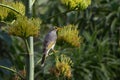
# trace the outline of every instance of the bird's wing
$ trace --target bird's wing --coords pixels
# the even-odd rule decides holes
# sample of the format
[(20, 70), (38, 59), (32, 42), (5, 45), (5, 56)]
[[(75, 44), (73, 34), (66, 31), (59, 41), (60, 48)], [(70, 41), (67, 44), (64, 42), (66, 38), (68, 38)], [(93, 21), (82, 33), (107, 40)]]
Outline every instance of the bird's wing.
[(49, 49), (56, 43), (56, 36), (52, 36), (54, 35), (51, 33), (50, 33), (46, 35), (45, 38), (43, 46), (44, 44), (44, 48)]
[(51, 49), (52, 47), (55, 43), (55, 41), (50, 41), (47, 47), (47, 49)]
[(47, 40), (48, 41), (44, 41), (43, 48), (43, 53), (46, 54), (47, 54), (47, 52), (51, 49), (55, 47), (53, 47), (55, 43), (55, 41), (51, 41)]

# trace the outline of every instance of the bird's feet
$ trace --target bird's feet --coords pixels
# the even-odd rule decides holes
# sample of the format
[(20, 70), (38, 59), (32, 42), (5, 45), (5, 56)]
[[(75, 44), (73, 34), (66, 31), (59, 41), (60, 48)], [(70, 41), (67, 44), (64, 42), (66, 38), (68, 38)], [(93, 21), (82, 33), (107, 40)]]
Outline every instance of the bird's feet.
[(55, 53), (59, 52), (56, 50), (55, 50), (51, 50)]
[(53, 50), (52, 48), (52, 53), (47, 54), (49, 55), (49, 56), (53, 54), (59, 52), (57, 50)]

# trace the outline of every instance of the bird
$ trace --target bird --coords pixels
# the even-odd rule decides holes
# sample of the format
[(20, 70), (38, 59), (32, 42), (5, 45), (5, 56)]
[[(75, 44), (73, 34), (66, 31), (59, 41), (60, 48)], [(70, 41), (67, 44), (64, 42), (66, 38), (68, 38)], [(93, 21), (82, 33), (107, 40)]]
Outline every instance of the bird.
[(41, 67), (43, 67), (47, 56), (48, 56), (49, 51), (52, 50), (54, 51), (54, 47), (56, 43), (57, 37), (57, 33), (58, 29), (61, 29), (57, 27), (53, 27), (46, 35), (44, 39), (43, 46), (43, 54), (41, 62)]

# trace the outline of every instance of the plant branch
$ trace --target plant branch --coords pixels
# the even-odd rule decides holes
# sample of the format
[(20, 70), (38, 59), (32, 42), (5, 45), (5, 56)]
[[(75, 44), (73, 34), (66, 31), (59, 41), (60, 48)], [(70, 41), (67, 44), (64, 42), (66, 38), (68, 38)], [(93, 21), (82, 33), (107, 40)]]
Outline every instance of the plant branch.
[(75, 10), (67, 10), (67, 11), (59, 13), (55, 15), (49, 17), (46, 19), (50, 19), (57, 16), (65, 14), (72, 11), (77, 11)]
[(12, 72), (17, 74), (22, 80), (25, 80), (23, 76), (15, 70), (8, 67), (7, 67), (0, 65), (0, 68), (5, 69)]
[(36, 63), (35, 65), (37, 65), (41, 62), (42, 58), (40, 58)]
[(27, 39), (23, 39), (27, 50), (27, 53), (31, 52), (30, 51), (30, 47), (29, 47)]
[(21, 13), (14, 8), (10, 6), (0, 3), (0, 6), (10, 9), (18, 14), (23, 15)]
[[(35, 65), (37, 66), (41, 61), (42, 59), (41, 57), (36, 63)], [(49, 56), (53, 54), (54, 54), (54, 52), (47, 55)]]
[(42, 74), (42, 70), (38, 71), (35, 75), (35, 78), (33, 79), (37, 80), (36, 79), (40, 74), (41, 72)]
[(36, 0), (33, 0), (32, 5), (33, 6)]

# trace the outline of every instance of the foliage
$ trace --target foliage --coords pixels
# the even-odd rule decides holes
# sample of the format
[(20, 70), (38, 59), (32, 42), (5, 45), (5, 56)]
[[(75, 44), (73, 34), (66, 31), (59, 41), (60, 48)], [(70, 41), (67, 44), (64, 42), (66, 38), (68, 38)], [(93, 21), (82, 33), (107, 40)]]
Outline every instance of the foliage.
[[(37, 0), (35, 4), (36, 8), (36, 12), (35, 14), (41, 18), (43, 22), (41, 27), (41, 31), (39, 39), (35, 39), (35, 62), (36, 62), (41, 58), (42, 52), (42, 45), (44, 33), (47, 33), (47, 29), (52, 25), (50, 24), (63, 27), (63, 33), (61, 29), (61, 33), (61, 34), (66, 33), (66, 34), (65, 38), (67, 39), (69, 35), (66, 32), (70, 29), (71, 30), (70, 26), (72, 26), (68, 24), (73, 24), (74, 26), (77, 31), (77, 35), (76, 35), (78, 38), (78, 33), (82, 38), (82, 42), (79, 47), (75, 48), (69, 48), (72, 47), (68, 45), (64, 47), (58, 44), (55, 47), (58, 51), (57, 53), (52, 55), (48, 56), (45, 63), (48, 64), (43, 68), (40, 67), (40, 64), (36, 65), (35, 66), (35, 80), (68, 80), (64, 75), (60, 76), (56, 78), (56, 75), (52, 75), (56, 72), (57, 69), (62, 72), (63, 66), (63, 62), (59, 59), (57, 64), (56, 54), (58, 58), (64, 58), (64, 57), (60, 55), (64, 55), (68, 57), (72, 62), (72, 66), (65, 64), (67, 66), (66, 70), (70, 70), (71, 80), (119, 80), (120, 78), (120, 53), (119, 55), (120, 49), (120, 28), (119, 30), (120, 22), (120, 5), (119, 0), (91, 0), (91, 4), (86, 10), (80, 11), (77, 10), (73, 11), (69, 11), (67, 7), (66, 9), (65, 6), (69, 7), (68, 6), (68, 5), (62, 3), (61, 5), (60, 0)], [(3, 64), (9, 67), (15, 67), (16, 71), (20, 71), (24, 70), (25, 62), (24, 57), (22, 54), (26, 53), (24, 47), (25, 47), (23, 42), (20, 38), (12, 37), (8, 36), (8, 34), (4, 32), (0, 32), (0, 43), (1, 47), (0, 50), (2, 56), (0, 58), (0, 64)], [(14, 76), (12, 74), (7, 72), (7, 74), (5, 70), (0, 69), (0, 77), (4, 80), (12, 79), (10, 78)], [(2, 19), (3, 19), (5, 15), (6, 14), (2, 15)], [(60, 32), (58, 32), (58, 38), (59, 38), (59, 34)], [(9, 77), (4, 77), (7, 75)], [(58, 43), (61, 41), (57, 41)], [(24, 21), (23, 19), (21, 22)], [(75, 26), (76, 24), (78, 27)], [(69, 26), (69, 28), (66, 27)]]
[[(120, 61), (116, 56), (111, 54), (109, 47), (109, 41), (108, 43), (109, 39), (105, 37), (103, 37), (104, 42), (103, 40), (102, 42), (102, 39), (97, 39), (97, 37), (98, 33), (96, 32), (95, 31), (92, 35), (88, 35), (90, 34), (86, 32), (84, 34), (85, 39), (87, 42), (88, 43), (83, 44), (81, 48), (82, 49), (76, 49), (76, 53), (74, 53), (75, 51), (75, 50), (70, 54), (75, 54), (76, 55), (71, 55), (71, 57), (72, 57), (74, 61), (73, 61), (75, 65), (74, 66), (74, 76), (75, 80), (78, 78), (81, 79), (81, 78), (85, 80), (97, 80), (95, 79), (100, 80), (114, 80), (114, 79), (117, 75), (118, 73), (116, 71), (120, 72), (120, 69), (117, 68), (120, 66), (119, 61), (120, 63)], [(80, 56), (77, 58), (75, 57)], [(77, 76), (78, 75), (80, 76)]]

